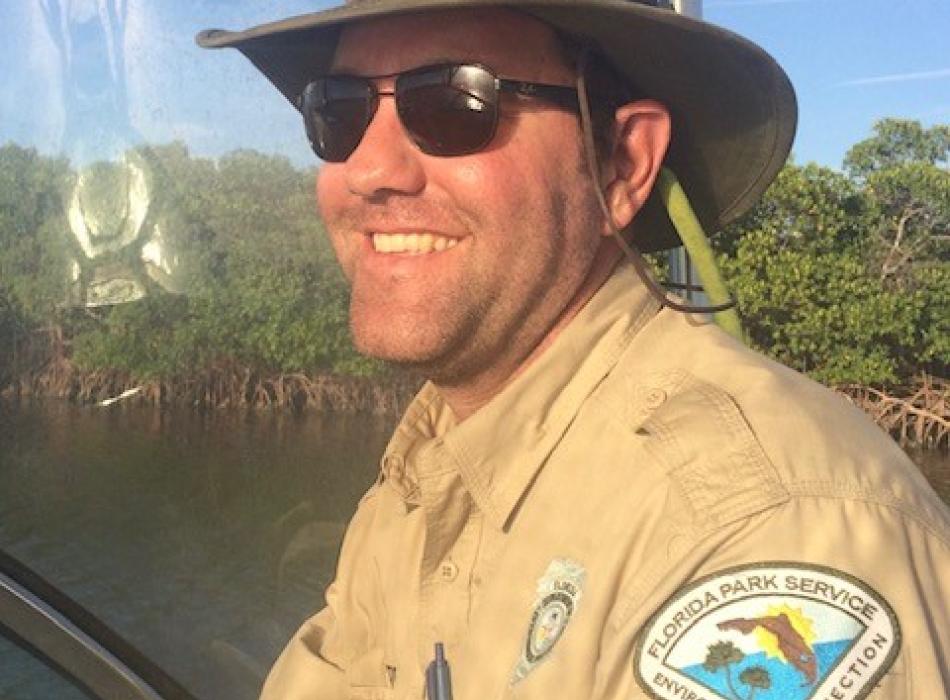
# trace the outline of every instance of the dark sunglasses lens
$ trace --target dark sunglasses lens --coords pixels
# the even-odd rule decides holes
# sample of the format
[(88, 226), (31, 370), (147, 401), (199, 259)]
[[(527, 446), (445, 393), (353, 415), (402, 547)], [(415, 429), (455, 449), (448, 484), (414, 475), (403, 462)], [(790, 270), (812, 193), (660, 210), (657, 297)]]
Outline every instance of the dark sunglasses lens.
[(322, 159), (329, 162), (343, 162), (349, 157), (359, 144), (375, 110), (375, 97), (370, 86), (364, 81), (346, 78), (331, 78), (316, 81), (308, 86), (304, 94), (303, 109), (307, 133), (314, 151)]
[(397, 86), (397, 105), (402, 122), (422, 151), (433, 155), (450, 156), (476, 152), (486, 146), (493, 138), (497, 117), (496, 94), (493, 76), (479, 66), (452, 66), (405, 76)]

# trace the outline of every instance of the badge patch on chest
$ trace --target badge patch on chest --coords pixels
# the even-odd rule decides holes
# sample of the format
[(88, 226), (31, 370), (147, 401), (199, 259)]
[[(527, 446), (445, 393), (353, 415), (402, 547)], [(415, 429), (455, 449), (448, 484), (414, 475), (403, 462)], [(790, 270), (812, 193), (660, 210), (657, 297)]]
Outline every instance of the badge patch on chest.
[(739, 567), (719, 572), (677, 592), (644, 627), (634, 659), (634, 673), (641, 686), (657, 700), (859, 700), (867, 696), (895, 659), (900, 646), (900, 628), (889, 603), (864, 583), (835, 569), (784, 562)]
[(547, 656), (563, 633), (579, 603), (586, 575), (584, 568), (578, 563), (568, 559), (555, 559), (549, 565), (545, 573), (538, 581), (536, 598), (527, 634), (522, 650), (522, 655), (512, 675), (511, 684), (514, 685), (527, 676), (530, 671)]

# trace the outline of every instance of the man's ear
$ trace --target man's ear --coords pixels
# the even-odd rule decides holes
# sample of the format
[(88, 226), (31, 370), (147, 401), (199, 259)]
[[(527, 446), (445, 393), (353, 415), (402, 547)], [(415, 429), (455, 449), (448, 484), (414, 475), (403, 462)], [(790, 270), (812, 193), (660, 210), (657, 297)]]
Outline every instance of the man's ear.
[[(620, 230), (627, 226), (646, 202), (653, 188), (667, 150), (671, 135), (671, 119), (666, 106), (654, 100), (640, 100), (620, 106), (615, 113), (614, 147), (610, 162), (604, 164), (608, 179), (605, 189), (606, 199), (615, 227)], [(610, 233), (609, 227), (605, 226), (605, 236)]]

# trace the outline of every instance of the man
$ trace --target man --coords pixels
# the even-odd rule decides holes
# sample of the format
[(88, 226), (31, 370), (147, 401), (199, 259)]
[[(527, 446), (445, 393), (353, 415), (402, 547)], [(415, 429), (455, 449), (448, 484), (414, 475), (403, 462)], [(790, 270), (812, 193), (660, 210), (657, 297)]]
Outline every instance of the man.
[[(326, 608), (305, 624), (276, 663), (263, 690), (263, 698), (422, 698), (434, 643), (444, 644), (456, 698), (822, 698), (938, 698), (948, 691), (950, 524), (945, 508), (897, 448), (854, 409), (810, 381), (749, 351), (703, 319), (663, 307), (622, 255), (614, 233), (624, 228), (634, 244), (646, 250), (670, 243), (670, 224), (658, 216), (656, 184), (664, 164), (677, 174), (706, 226), (715, 227), (745, 211), (782, 167), (794, 128), (794, 97), (782, 71), (761, 50), (726, 32), (646, 4), (613, 0), (522, 2), (368, 0), (234, 34), (211, 30), (198, 39), (205, 46), (238, 46), (302, 112), (313, 147), (324, 160), (316, 188), (320, 211), (352, 289), (351, 328), (360, 351), (421, 371), (430, 379), (403, 417), (383, 458), (380, 478), (362, 500), (347, 533)], [(595, 134), (585, 113), (585, 82), (589, 83)]]

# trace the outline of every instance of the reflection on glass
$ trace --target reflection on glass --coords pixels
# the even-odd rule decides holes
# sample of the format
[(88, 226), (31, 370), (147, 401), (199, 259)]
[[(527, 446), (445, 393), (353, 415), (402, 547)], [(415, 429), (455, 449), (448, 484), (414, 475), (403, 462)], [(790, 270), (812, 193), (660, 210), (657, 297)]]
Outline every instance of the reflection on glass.
[(179, 267), (179, 257), (170, 246), (163, 233), (160, 224), (156, 223), (153, 230), (151, 238), (142, 246), (141, 258), (145, 265), (146, 272), (151, 279), (168, 291), (177, 292), (183, 291), (174, 275)]
[(129, 4), (124, 0), (43, 0), (39, 5), (49, 60), (54, 63), (60, 86), (59, 100), (63, 113), (62, 150), (79, 169), (70, 192), (66, 193), (68, 229), (79, 248), (67, 262), (70, 287), (68, 303), (89, 307), (114, 305), (141, 299), (152, 291), (183, 292), (181, 281), (176, 278), (179, 256), (169, 244), (175, 233), (164, 229), (154, 216), (153, 175), (146, 159), (134, 149), (144, 141), (132, 123), (126, 62)]
[[(0, 547), (16, 553), (204, 698), (256, 698), (264, 674), (302, 619), (319, 607), (335, 564), (340, 538), (357, 500), (371, 482), (390, 427), (301, 417), (224, 411), (225, 406), (346, 406), (374, 411), (396, 403), (391, 394), (350, 375), (374, 369), (354, 354), (347, 335), (346, 287), (314, 208), (314, 160), (295, 109), (237, 52), (206, 52), (194, 45), (195, 32), (211, 25), (240, 27), (313, 8), (312, 0), (207, 2), (136, 0), (38, 0), (0, 3), (0, 26), (7, 30), (0, 48), (0, 462)], [(80, 405), (5, 401), (5, 397), (64, 397)], [(6, 667), (0, 658), (0, 698), (5, 698)], [(215, 407), (216, 422), (191, 406)], [(38, 697), (69, 697), (55, 689)], [(0, 650), (15, 670), (22, 663)]]
[(118, 164), (99, 162), (87, 168), (78, 175), (68, 210), (68, 216), (71, 229), (88, 259), (94, 259), (108, 253), (114, 253), (134, 242), (141, 232), (149, 207), (149, 195), (144, 168), (130, 154), (123, 156)]
[(144, 169), (132, 157), (124, 156), (119, 163), (98, 162), (80, 172), (77, 178), (67, 210), (69, 227), (83, 254), (80, 259), (71, 261), (74, 274), (74, 299), (87, 306), (97, 306), (134, 301), (144, 296), (146, 291), (138, 272), (130, 265), (121, 261), (122, 253), (140, 238), (149, 205), (149, 198)]
[(75, 180), (67, 211), (69, 228), (81, 252), (70, 261), (72, 286), (71, 301), (89, 307), (118, 304), (137, 300), (147, 295), (149, 279), (167, 291), (180, 292), (182, 288), (175, 274), (179, 266), (179, 257), (163, 231), (162, 224), (168, 225), (169, 219), (159, 220), (155, 217), (150, 182), (154, 182), (146, 159), (139, 152), (131, 151), (123, 154), (116, 163), (99, 161), (80, 171)]
[[(196, 266), (194, 207), (186, 217), (180, 212), (183, 185), (165, 172), (178, 164), (164, 162), (171, 149), (183, 149), (189, 158), (218, 157), (240, 148), (282, 153), (307, 168), (313, 163), (295, 112), (241, 56), (200, 50), (192, 39), (198, 30), (215, 22), (241, 27), (306, 8), (303, 0), (286, 0), (281, 8), (265, 7), (253, 0), (235, 0), (226, 7), (182, 1), (155, 3), (148, 0), (37, 0), (33, 3), (0, 3), (0, 22), (9, 37), (0, 48), (0, 64), (5, 67), (0, 93), (0, 176), (6, 161), (21, 160), (11, 168), (22, 181), (25, 167), (46, 167), (48, 157), (67, 173), (43, 206), (42, 225), (57, 226), (55, 233), (41, 233), (32, 221), (16, 235), (33, 237), (50, 257), (34, 275), (55, 272), (58, 289), (54, 296), (50, 280), (41, 294), (48, 314), (50, 297), (55, 296), (55, 306), (107, 307), (164, 293), (189, 293)], [(68, 221), (53, 224), (54, 196)], [(0, 286), (0, 299), (26, 296), (26, 292), (11, 293)], [(23, 260), (16, 260), (13, 273), (28, 272)], [(0, 232), (0, 255), (9, 247)], [(13, 274), (0, 263), (0, 272), (9, 280)]]
[(47, 55), (55, 62), (60, 79), (62, 105), (65, 117), (63, 139), (69, 154), (77, 161), (87, 162), (94, 157), (114, 158), (138, 139), (130, 119), (125, 61), (125, 38), (128, 8), (127, 0), (41, 0), (39, 4), (48, 40), (54, 48)]

